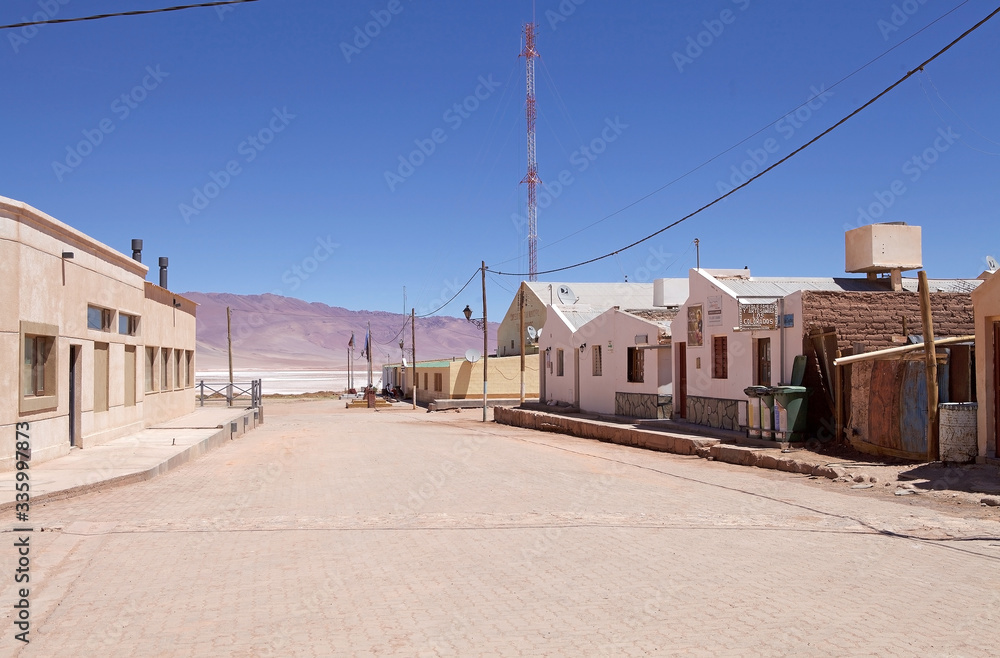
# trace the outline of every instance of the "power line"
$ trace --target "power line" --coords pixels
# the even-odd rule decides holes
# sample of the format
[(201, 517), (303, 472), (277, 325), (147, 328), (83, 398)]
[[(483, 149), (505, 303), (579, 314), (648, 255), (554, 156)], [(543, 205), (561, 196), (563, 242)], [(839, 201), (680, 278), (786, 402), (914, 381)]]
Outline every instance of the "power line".
[[(656, 189), (621, 208), (563, 237), (539, 247), (539, 251), (543, 250), (565, 241), (626, 211), (686, 178), (775, 125), (786, 117), (815, 100), (818, 95), (813, 95), (805, 101), (735, 144), (718, 153), (705, 161)], [(965, 0), (961, 3), (929, 23), (911, 35), (854, 70), (831, 85), (827, 90), (832, 90), (902, 46), (962, 7), (971, 0)], [(495, 267), (520, 259), (518, 257), (495, 263)]]
[(433, 311), (426, 314), (418, 315), (415, 317), (424, 318), (433, 315), (447, 306), (464, 291), (480, 271), (478, 267), (469, 279), (455, 295), (442, 305)]
[[(536, 274), (549, 274), (576, 268), (605, 259), (632, 248), (682, 223), (724, 200), (739, 190), (747, 186), (800, 153), (863, 111), (949, 50), (1000, 12), (999, 6), (993, 12), (964, 32), (914, 69), (910, 71), (865, 103), (815, 137), (744, 182), (699, 208), (649, 235), (614, 251), (571, 265), (539, 272)], [(524, 277), (528, 273), (511, 273), (493, 270), (496, 275)]]
[(70, 23), (97, 20), (116, 17), (133, 16), (162, 13), (198, 8), (206, 8), (260, 1), (258, 0), (222, 0), (220, 1), (168, 7), (146, 10), (137, 10), (80, 17), (27, 22), (7, 25), (0, 25), (0, 29), (11, 29), (50, 24)]

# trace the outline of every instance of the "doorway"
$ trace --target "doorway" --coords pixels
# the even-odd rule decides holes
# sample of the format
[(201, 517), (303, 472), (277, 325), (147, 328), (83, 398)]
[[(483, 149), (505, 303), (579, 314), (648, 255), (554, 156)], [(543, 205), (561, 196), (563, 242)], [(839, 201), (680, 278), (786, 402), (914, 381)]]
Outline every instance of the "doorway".
[(756, 376), (755, 385), (764, 386), (771, 386), (771, 343), (770, 338), (761, 338), (756, 341)]
[(81, 345), (70, 345), (69, 352), (69, 439), (71, 448), (79, 445), (80, 441), (82, 406), (82, 395), (81, 386), (82, 380), (80, 360), (81, 356)]
[(687, 371), (686, 342), (681, 342), (677, 344), (678, 371), (677, 394), (677, 403), (675, 407), (675, 416), (682, 419), (687, 419), (686, 410)]

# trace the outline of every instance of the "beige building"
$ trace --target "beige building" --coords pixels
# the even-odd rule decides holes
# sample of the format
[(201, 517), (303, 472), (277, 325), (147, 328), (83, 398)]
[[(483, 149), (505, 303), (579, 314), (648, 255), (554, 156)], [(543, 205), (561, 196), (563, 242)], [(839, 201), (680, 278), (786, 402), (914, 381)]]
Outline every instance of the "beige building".
[(144, 280), (149, 268), (26, 204), (0, 196), (0, 354), (7, 365), (0, 370), (0, 471), (14, 468), (16, 429), (24, 430), (29, 438), (32, 461), (44, 461), (67, 454), (72, 447), (85, 448), (99, 445), (157, 423), (194, 411), (194, 365), (196, 304)]
[(979, 461), (996, 463), (998, 455), (997, 450), (997, 440), (1000, 435), (1000, 275), (992, 274), (986, 280), (972, 295), (975, 319), (976, 351), (976, 369), (978, 400), (978, 429)]
[[(417, 363), (417, 401), (422, 402), (450, 399), (481, 399), (483, 394), (483, 360), (472, 363), (463, 358), (454, 358)], [(520, 357), (488, 357), (488, 398), (493, 399), (518, 399), (520, 395)], [(413, 386), (413, 367), (406, 368), (404, 376), (400, 364), (390, 364), (383, 367), (383, 381), (392, 386), (399, 386), (409, 395)], [(526, 357), (524, 378), (526, 399), (535, 400), (539, 397), (539, 380), (538, 359)]]

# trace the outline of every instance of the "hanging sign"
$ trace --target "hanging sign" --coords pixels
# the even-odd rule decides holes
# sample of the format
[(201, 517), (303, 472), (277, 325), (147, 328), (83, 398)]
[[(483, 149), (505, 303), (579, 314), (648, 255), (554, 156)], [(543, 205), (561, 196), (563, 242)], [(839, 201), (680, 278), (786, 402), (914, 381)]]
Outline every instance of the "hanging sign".
[(746, 330), (759, 329), (766, 330), (778, 329), (778, 319), (777, 302), (770, 303), (761, 303), (739, 304), (739, 330)]

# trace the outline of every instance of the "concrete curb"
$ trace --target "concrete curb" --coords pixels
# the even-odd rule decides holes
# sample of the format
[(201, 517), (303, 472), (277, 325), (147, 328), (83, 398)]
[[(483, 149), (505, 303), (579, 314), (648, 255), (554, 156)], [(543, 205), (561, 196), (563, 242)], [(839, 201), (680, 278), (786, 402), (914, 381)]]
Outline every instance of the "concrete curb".
[(569, 417), (532, 410), (498, 407), (494, 411), (494, 419), (497, 423), (529, 429), (558, 433), (584, 438), (683, 455), (696, 455), (702, 458), (736, 465), (770, 469), (832, 479), (843, 476), (846, 471), (819, 464), (767, 454), (764, 449), (724, 444), (718, 439), (639, 429), (605, 422)]

